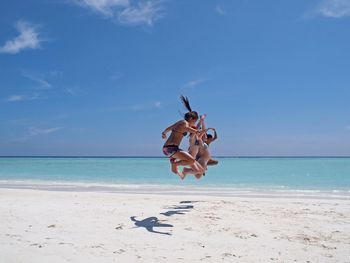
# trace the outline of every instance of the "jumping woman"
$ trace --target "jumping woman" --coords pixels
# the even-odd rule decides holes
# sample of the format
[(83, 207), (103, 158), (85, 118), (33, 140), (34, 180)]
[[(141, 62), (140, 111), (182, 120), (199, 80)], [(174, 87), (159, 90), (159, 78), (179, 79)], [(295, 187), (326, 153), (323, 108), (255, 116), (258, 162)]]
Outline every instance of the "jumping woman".
[[(163, 147), (163, 152), (166, 156), (170, 158), (172, 172), (179, 175), (183, 180), (185, 176), (183, 173), (178, 171), (178, 166), (189, 166), (197, 173), (203, 173), (204, 171), (200, 164), (196, 161), (194, 157), (187, 152), (179, 148), (181, 142), (184, 137), (187, 133), (198, 134), (202, 133), (197, 130), (198, 129), (191, 128), (195, 126), (198, 119), (198, 113), (192, 110), (190, 106), (189, 101), (187, 97), (181, 96), (181, 100), (188, 111), (184, 116), (184, 120), (180, 120), (167, 128), (162, 132), (162, 138), (167, 139)], [(169, 137), (167, 138), (167, 132), (171, 132)]]

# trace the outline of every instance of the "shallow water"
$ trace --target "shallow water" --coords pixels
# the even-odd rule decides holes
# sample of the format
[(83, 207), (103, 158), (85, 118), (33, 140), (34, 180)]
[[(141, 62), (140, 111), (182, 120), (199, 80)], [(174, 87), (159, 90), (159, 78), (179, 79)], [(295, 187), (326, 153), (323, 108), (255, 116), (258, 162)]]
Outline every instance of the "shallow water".
[(176, 188), (191, 187), (197, 189), (222, 189), (226, 191), (230, 189), (249, 190), (253, 189), (261, 191), (274, 190), (274, 191), (315, 192), (324, 191), (336, 193), (350, 193), (350, 158), (243, 158), (218, 158), (220, 165), (209, 167), (205, 177), (198, 181), (189, 175), (183, 182), (178, 176), (171, 173), (168, 158), (138, 158), (84, 157), (80, 158), (74, 157), (1, 157), (0, 162), (0, 181), (3, 186), (16, 183), (33, 185), (40, 183), (48, 185), (55, 184), (68, 184), (73, 185), (82, 184), (123, 186), (131, 188), (142, 185), (146, 187), (165, 187)]

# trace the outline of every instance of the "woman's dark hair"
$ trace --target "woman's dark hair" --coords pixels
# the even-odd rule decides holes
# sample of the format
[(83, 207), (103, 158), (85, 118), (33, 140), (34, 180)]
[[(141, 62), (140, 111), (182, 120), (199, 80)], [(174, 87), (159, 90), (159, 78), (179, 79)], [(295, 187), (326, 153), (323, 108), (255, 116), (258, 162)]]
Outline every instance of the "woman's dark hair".
[(181, 94), (180, 99), (181, 101), (188, 111), (184, 116), (184, 119), (187, 121), (191, 119), (198, 119), (199, 117), (198, 118), (198, 113), (196, 111), (192, 111), (188, 98), (182, 95)]

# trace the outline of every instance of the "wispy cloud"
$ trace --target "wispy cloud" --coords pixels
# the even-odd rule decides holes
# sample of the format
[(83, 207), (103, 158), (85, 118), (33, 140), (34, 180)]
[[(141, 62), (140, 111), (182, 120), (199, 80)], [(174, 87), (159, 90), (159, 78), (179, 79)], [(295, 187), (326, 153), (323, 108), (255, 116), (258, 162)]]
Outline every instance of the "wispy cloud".
[(58, 77), (63, 75), (63, 72), (58, 70), (53, 70), (49, 71), (48, 75), (51, 77)]
[[(32, 71), (22, 70), (20, 72), (22, 77), (23, 77), (30, 80), (36, 84), (32, 89), (36, 89), (36, 92), (31, 95), (15, 94), (10, 96), (6, 98), (5, 99), (6, 102), (18, 102), (34, 100), (41, 98), (42, 98), (42, 91), (51, 89), (53, 87), (51, 83), (46, 80), (45, 76), (42, 75), (45, 75), (37, 72), (33, 73)], [(47, 74), (50, 78), (55, 77), (59, 74), (58, 71), (51, 71)]]
[(125, 107), (117, 106), (114, 106), (110, 107), (106, 107), (101, 109), (102, 112), (113, 112), (124, 111), (128, 109)]
[(21, 118), (17, 119), (13, 119), (9, 121), (10, 124), (15, 125), (27, 125), (27, 126), (29, 125), (27, 124), (32, 122), (31, 119), (27, 118)]
[(77, 95), (76, 94), (76, 92), (71, 88), (65, 88), (64, 91), (69, 94), (73, 96)]
[(10, 142), (24, 142), (28, 140), (30, 138), (25, 136), (24, 137), (20, 137), (10, 140)]
[(319, 5), (314, 11), (313, 13), (317, 15), (326, 16), (324, 17), (340, 18), (348, 16), (350, 16), (350, 0), (323, 0)]
[(39, 98), (38, 94), (35, 94), (31, 96), (21, 95), (12, 95), (6, 98), (5, 101), (8, 102), (19, 102), (23, 101), (34, 100)]
[(25, 100), (25, 96), (21, 95), (13, 95), (7, 98), (6, 99), (7, 102), (16, 102)]
[(32, 73), (26, 72), (22, 72), (22, 76), (35, 82), (40, 85), (36, 87), (39, 89), (48, 89), (52, 88), (52, 84), (50, 83), (46, 80), (44, 78)]
[(162, 107), (162, 103), (158, 101), (154, 103), (154, 106), (157, 108), (161, 108)]
[(71, 2), (80, 6), (88, 8), (94, 12), (119, 23), (125, 25), (135, 26), (142, 25), (152, 26), (158, 19), (162, 17), (162, 11), (163, 9), (161, 0), (157, 0), (139, 1), (136, 3), (132, 3), (128, 0), (71, 0)]
[(61, 129), (62, 129), (62, 127), (58, 127), (48, 128), (44, 129), (35, 127), (30, 127), (29, 130), (29, 136), (45, 135), (53, 133)]
[(154, 101), (156, 102), (149, 103), (137, 104), (130, 106), (120, 106), (114, 107), (116, 106), (111, 107), (107, 107), (101, 110), (104, 112), (108, 112), (127, 111), (142, 111), (159, 109), (163, 107), (163, 103), (159, 101)]
[(50, 134), (58, 131), (59, 130), (63, 129), (63, 127), (58, 127), (46, 128), (46, 129), (34, 127), (29, 127), (28, 132), (28, 134), (22, 137), (18, 137), (18, 138), (11, 140), (17, 142), (22, 142), (26, 141), (31, 138), (37, 136), (45, 135), (49, 135)]
[(72, 0), (72, 2), (80, 6), (88, 8), (93, 11), (107, 17), (113, 17), (117, 9), (121, 7), (126, 7), (130, 4), (128, 0)]
[(40, 48), (40, 43), (44, 40), (39, 37), (38, 26), (22, 20), (21, 20), (16, 23), (16, 29), (18, 30), (19, 34), (18, 36), (11, 40), (6, 41), (6, 43), (1, 47), (0, 48), (0, 53), (16, 54), (24, 50), (29, 49), (36, 49)]
[(162, 12), (163, 8), (160, 3), (162, 3), (159, 1), (149, 1), (145, 2), (141, 2), (136, 6), (130, 6), (126, 8), (122, 11), (118, 13), (118, 19), (120, 23), (128, 25), (146, 25), (151, 26), (155, 23), (154, 22), (161, 18), (163, 16), (161, 12)]
[(185, 86), (185, 87), (189, 88), (193, 88), (197, 86), (206, 81), (206, 79), (196, 79), (192, 80), (186, 83)]
[(345, 128), (350, 131), (350, 125), (347, 125)]
[(218, 14), (222, 15), (226, 15), (226, 12), (223, 7), (222, 7), (218, 5), (219, 6), (216, 6), (215, 10)]
[(80, 89), (76, 87), (67, 87), (69, 88), (64, 88), (63, 92), (72, 96), (78, 96), (80, 92)]
[(134, 111), (142, 111), (147, 110), (158, 109), (162, 107), (162, 103), (158, 101), (156, 102), (145, 104), (140, 104), (134, 105), (130, 108)]

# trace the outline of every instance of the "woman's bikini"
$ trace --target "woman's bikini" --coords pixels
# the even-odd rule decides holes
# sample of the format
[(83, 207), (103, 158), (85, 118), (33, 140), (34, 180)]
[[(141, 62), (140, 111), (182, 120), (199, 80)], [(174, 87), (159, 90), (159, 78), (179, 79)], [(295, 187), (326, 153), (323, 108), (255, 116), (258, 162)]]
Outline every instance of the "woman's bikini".
[[(163, 147), (163, 151), (164, 155), (165, 155), (170, 158), (176, 153), (180, 151), (184, 151), (178, 147), (180, 146), (178, 145), (173, 144), (171, 145), (164, 145)], [(187, 134), (187, 132), (181, 132), (177, 130), (173, 129), (172, 132), (176, 132), (182, 134), (184, 136), (188, 135)]]
[(180, 133), (184, 136), (188, 135), (187, 134), (187, 132), (181, 132), (177, 130), (173, 129), (172, 132), (175, 132)]

